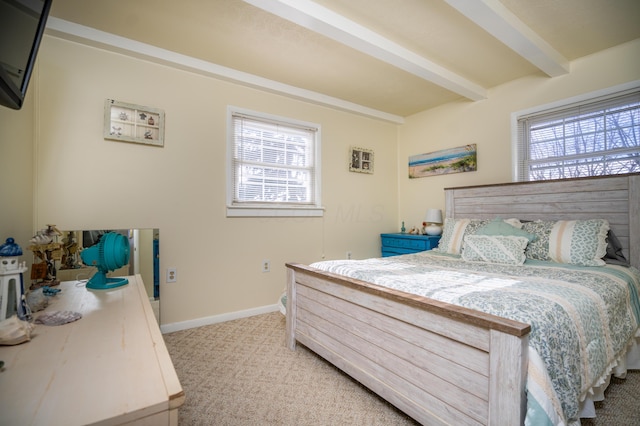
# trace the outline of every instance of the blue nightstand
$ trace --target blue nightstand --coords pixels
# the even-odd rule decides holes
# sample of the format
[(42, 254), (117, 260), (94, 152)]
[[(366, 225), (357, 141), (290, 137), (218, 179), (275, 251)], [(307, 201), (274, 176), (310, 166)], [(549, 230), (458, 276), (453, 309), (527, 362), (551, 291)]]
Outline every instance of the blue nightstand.
[(381, 234), (382, 248), (381, 246), (382, 257), (394, 256), (397, 255), (415, 253), (422, 251), (430, 250), (438, 246), (438, 243), (441, 237), (439, 236), (417, 235), (413, 234), (393, 233), (389, 233), (387, 234)]

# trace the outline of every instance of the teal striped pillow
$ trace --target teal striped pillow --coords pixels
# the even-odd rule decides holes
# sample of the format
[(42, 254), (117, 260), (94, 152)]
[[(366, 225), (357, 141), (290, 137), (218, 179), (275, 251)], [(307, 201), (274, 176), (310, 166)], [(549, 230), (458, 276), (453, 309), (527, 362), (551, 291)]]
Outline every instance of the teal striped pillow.
[(579, 220), (557, 221), (551, 230), (549, 237), (549, 258), (553, 261), (560, 263), (565, 263), (586, 266), (602, 266), (606, 264), (602, 258), (605, 256), (607, 247), (607, 236), (609, 229), (609, 225), (608, 221), (601, 219), (594, 219), (590, 220)]
[(536, 235), (537, 239), (529, 244), (525, 253), (527, 258), (532, 259), (587, 266), (601, 266), (605, 264), (603, 258), (607, 249), (607, 235), (609, 228), (609, 221), (602, 219), (591, 219), (587, 220), (568, 220), (527, 222), (523, 224), (523, 230)]

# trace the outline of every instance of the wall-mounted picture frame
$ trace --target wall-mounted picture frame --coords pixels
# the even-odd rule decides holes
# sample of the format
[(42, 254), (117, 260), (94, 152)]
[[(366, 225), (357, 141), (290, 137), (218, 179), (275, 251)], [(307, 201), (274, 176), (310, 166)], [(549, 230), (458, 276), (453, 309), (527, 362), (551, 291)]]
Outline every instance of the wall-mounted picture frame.
[(374, 154), (373, 150), (357, 147), (350, 147), (349, 171), (354, 172), (372, 174), (374, 170)]
[(164, 147), (164, 125), (165, 115), (163, 110), (139, 105), (122, 102), (111, 99), (106, 99), (104, 110), (104, 139), (111, 140), (129, 142)]
[(469, 144), (463, 146), (422, 154), (410, 156), (408, 160), (408, 174), (410, 179), (464, 172), (472, 172), (477, 170), (477, 144)]

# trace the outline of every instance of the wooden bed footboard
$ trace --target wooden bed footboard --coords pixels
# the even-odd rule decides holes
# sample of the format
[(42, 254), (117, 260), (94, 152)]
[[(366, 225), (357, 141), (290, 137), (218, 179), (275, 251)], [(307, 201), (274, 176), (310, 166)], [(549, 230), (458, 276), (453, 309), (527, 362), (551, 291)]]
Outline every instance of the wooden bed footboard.
[[(289, 263), (287, 267), (287, 346), (293, 350), (299, 341), (421, 423), (432, 425), (522, 425), (526, 411), (525, 387), (526, 383), (529, 325), (328, 273), (304, 265)], [(517, 218), (521, 220), (568, 220), (602, 218), (607, 220), (621, 243), (622, 251), (632, 265), (640, 269), (640, 173), (623, 175), (462, 187), (445, 189), (446, 215), (450, 218)]]
[(468, 309), (325, 272), (304, 265), (289, 263), (287, 267), (287, 346), (293, 351), (299, 342), (318, 354), (422, 424), (437, 425), (514, 425), (523, 423), (526, 410), (525, 390), (529, 325)]

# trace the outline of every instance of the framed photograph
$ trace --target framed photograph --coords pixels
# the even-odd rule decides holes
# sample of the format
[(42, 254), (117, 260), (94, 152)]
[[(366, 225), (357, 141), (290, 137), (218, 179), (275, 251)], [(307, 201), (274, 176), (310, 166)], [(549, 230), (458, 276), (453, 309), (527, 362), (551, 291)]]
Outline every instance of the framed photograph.
[(164, 147), (164, 111), (159, 109), (116, 101), (111, 99), (106, 99), (104, 111), (104, 138), (110, 140), (138, 143), (143, 144)]
[(350, 156), (349, 169), (351, 172), (355, 172), (372, 174), (374, 169), (374, 152), (368, 149), (356, 147), (350, 147)]

